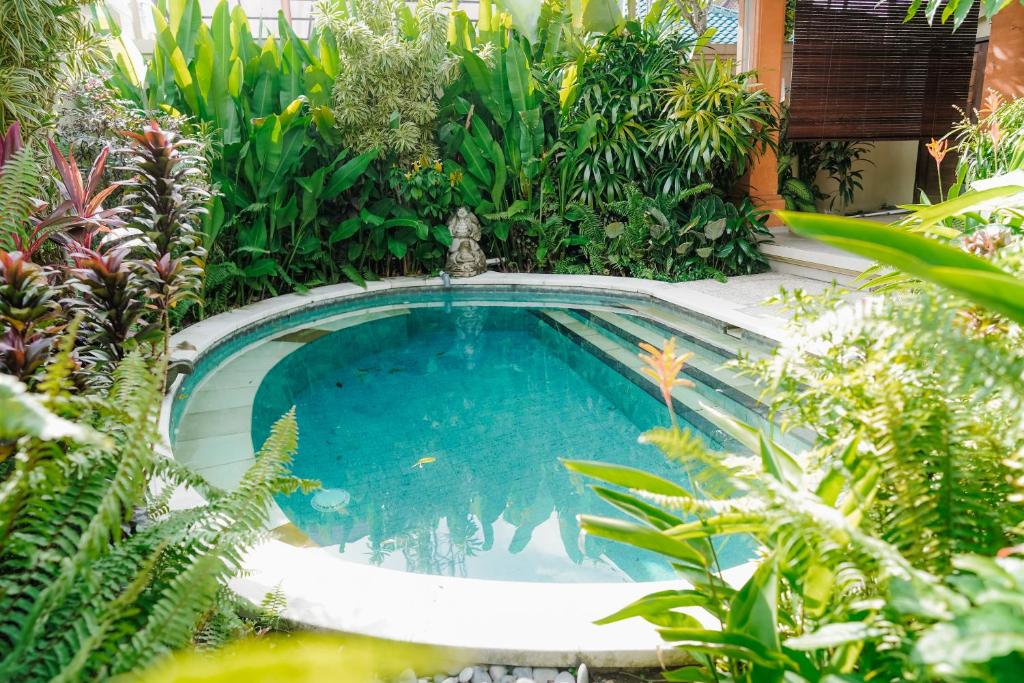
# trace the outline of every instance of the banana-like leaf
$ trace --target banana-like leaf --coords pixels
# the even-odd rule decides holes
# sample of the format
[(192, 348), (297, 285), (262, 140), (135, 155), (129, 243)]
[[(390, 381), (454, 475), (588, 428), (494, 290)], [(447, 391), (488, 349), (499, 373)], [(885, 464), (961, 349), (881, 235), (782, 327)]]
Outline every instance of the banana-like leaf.
[(335, 198), (343, 192), (351, 188), (365, 172), (371, 162), (376, 159), (379, 153), (376, 148), (372, 148), (351, 159), (340, 167), (331, 175), (323, 194), (324, 198), (331, 199)]
[(791, 212), (779, 212), (780, 217), (796, 232), (877, 261), (955, 292), (976, 303), (1001, 313), (1018, 322), (1024, 323), (1024, 282), (1003, 271), (991, 262), (935, 240), (894, 228), (884, 227), (869, 221), (816, 214), (806, 214)]
[(640, 490), (661, 495), (687, 498), (692, 497), (691, 492), (676, 483), (645, 471), (625, 466), (596, 461), (562, 460), (563, 464), (568, 470), (628, 489)]
[(705, 568), (709, 565), (707, 558), (689, 543), (668, 536), (655, 529), (616, 519), (605, 518), (588, 515), (579, 515), (580, 528), (588, 534), (624, 543), (661, 554), (692, 567)]
[(709, 598), (701, 592), (694, 590), (667, 590), (650, 594), (637, 600), (616, 612), (595, 622), (595, 624), (602, 625), (635, 617), (648, 618), (666, 611), (682, 607), (704, 607), (710, 604)]

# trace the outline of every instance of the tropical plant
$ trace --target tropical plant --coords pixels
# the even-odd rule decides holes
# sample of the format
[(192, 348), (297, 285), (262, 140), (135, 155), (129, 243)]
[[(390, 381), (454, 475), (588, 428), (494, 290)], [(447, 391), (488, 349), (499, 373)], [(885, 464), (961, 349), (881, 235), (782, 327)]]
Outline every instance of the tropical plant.
[[(780, 134), (781, 140), (778, 157), (779, 171), (779, 192), (785, 199), (787, 209), (814, 212), (818, 201), (829, 199), (829, 210), (834, 210), (837, 204), (843, 210), (853, 202), (858, 191), (862, 189), (863, 169), (855, 166), (864, 159), (872, 147), (871, 143), (855, 141), (827, 141), (815, 142), (787, 140), (785, 136), (785, 121), (787, 117), (783, 115), (783, 128)], [(835, 184), (835, 191), (830, 194), (823, 192), (817, 177), (824, 171)]]
[(9, 253), (0, 249), (0, 328), (4, 333), (0, 340), (0, 367), (4, 372), (22, 380), (31, 376), (46, 360), (55, 335), (61, 327), (60, 320), (61, 308), (57, 300), (57, 292), (50, 286), (45, 272), (41, 267), (30, 262), (27, 256), (19, 252)]
[(567, 146), (573, 144), (582, 130), (593, 128), (593, 133), (585, 136), (585, 145), (577, 151), (569, 192), (570, 199), (594, 206), (624, 198), (627, 185), (639, 180), (644, 180), (644, 190), (671, 192), (683, 189), (682, 178), (675, 173), (682, 166), (672, 159), (664, 169), (652, 139), (652, 127), (660, 120), (665, 108), (665, 90), (673, 84), (683, 68), (693, 44), (684, 38), (678, 26), (670, 22), (654, 23), (629, 21), (613, 31), (596, 37), (588, 49), (563, 70), (561, 137)]
[(955, 126), (951, 136), (955, 141), (954, 147), (958, 156), (957, 183), (969, 186), (975, 182), (1024, 168), (1024, 97), (1006, 101), (996, 92), (990, 90), (980, 111), (976, 111), (973, 118), (966, 116)]
[(10, 251), (16, 249), (23, 251), (24, 242), (28, 234), (29, 218), (37, 209), (34, 199), (40, 191), (40, 184), (36, 161), (31, 149), (25, 146), (22, 139), (20, 122), (13, 122), (0, 137), (0, 249)]
[(106, 233), (125, 224), (119, 217), (128, 210), (120, 205), (105, 210), (101, 204), (121, 187), (119, 182), (112, 183), (101, 189), (100, 185), (104, 178), (106, 162), (109, 154), (109, 147), (104, 147), (94, 161), (87, 177), (83, 178), (71, 149), (65, 157), (51, 139), (47, 141), (54, 167), (59, 175), (57, 186), (61, 201), (46, 220), (48, 227), (55, 231), (59, 229), (65, 230), (72, 241), (91, 247), (94, 236), (98, 233)]
[(945, 23), (952, 17), (955, 29), (959, 27), (970, 14), (976, 3), (979, 8), (979, 16), (991, 18), (999, 11), (1011, 4), (1014, 0), (928, 0), (927, 4), (919, 0), (914, 0), (907, 9), (906, 19), (908, 20), (916, 16), (921, 10), (924, 3), (924, 13), (929, 23), (933, 23), (937, 17), (941, 23)]
[(42, 0), (30, 2), (19, 0), (3, 0), (0, 4), (0, 15), (5, 19), (0, 33), (0, 129), (5, 129), (17, 119), (35, 129), (48, 122), (57, 92), (68, 79), (88, 71), (103, 61), (102, 45), (93, 38), (82, 10), (87, 3), (83, 0)]
[[(461, 174), (456, 170), (445, 172), (443, 163), (439, 160), (419, 159), (407, 167), (390, 166), (382, 170), (374, 169), (370, 171), (372, 189), (368, 200), (359, 213), (342, 222), (330, 239), (348, 239), (347, 256), (356, 269), (383, 275), (417, 272), (421, 267), (429, 271), (440, 270), (452, 238), (446, 224), (458, 205), (458, 193), (456, 189)], [(352, 279), (361, 284), (363, 279), (357, 275)]]
[(190, 153), (191, 141), (178, 139), (152, 122), (140, 133), (126, 133), (132, 142), (133, 155), (127, 168), (134, 176), (130, 185), (132, 192), (125, 199), (133, 208), (132, 228), (142, 234), (140, 249), (144, 256), (140, 264), (148, 293), (149, 304), (158, 312), (157, 324), (163, 332), (165, 357), (171, 333), (171, 312), (178, 304), (200, 301), (205, 254), (199, 233), (204, 204), (210, 196), (203, 187), (207, 177), (204, 159)]
[[(287, 415), (276, 425), (255, 463), (233, 493), (214, 491), (160, 453), (157, 425), (164, 365), (150, 363), (139, 353), (130, 354), (114, 371), (109, 392), (94, 397), (67, 394), (73, 337), (67, 336), (41, 384), (45, 391), (33, 395), (16, 383), (0, 382), (0, 434), (17, 443), (0, 501), (0, 589), (7, 607), (0, 619), (0, 675), (7, 680), (93, 680), (135, 671), (188, 644), (219, 590), (238, 569), (240, 553), (257, 539), (273, 492), (297, 488), (299, 483), (285, 473), (297, 439), (294, 415)], [(210, 502), (198, 508), (159, 513), (144, 526), (132, 522), (139, 508), (159, 509), (176, 486), (186, 484), (207, 492)], [(158, 475), (164, 483), (163, 493), (151, 494), (146, 483)]]
[(695, 59), (689, 63), (681, 78), (668, 87), (663, 107), (664, 119), (655, 125), (653, 133), (658, 153), (668, 167), (657, 176), (664, 192), (676, 190), (684, 182), (712, 182), (724, 189), (748, 168), (751, 158), (773, 145), (773, 134), (778, 125), (772, 100), (765, 90), (751, 88), (754, 78), (753, 72), (734, 74), (732, 62), (715, 59), (711, 60)]
[(530, 45), (523, 37), (480, 24), (475, 29), (462, 14), (455, 16), (455, 41), (451, 47), (459, 57), (464, 78), (450, 88), (445, 98), (446, 114), (451, 120), (440, 128), (440, 137), (445, 153), (460, 158), (461, 192), (464, 201), (486, 219), (489, 236), (496, 238), (499, 250), (509, 237), (514, 224), (536, 218), (542, 205), (542, 176), (550, 148), (550, 128), (554, 123), (546, 115), (544, 94), (533, 72)]
[(337, 73), (333, 89), (333, 112), (344, 143), (360, 152), (377, 149), (385, 156), (397, 156), (407, 163), (421, 156), (434, 158), (436, 154), (434, 121), (437, 115), (437, 101), (456, 72), (456, 60), (447, 50), (448, 20), (438, 7), (438, 0), (418, 0), (413, 11), (402, 0), (323, 0), (317, 3), (318, 22), (333, 31), (339, 53)]
[(723, 279), (727, 276), (761, 271), (768, 266), (756, 245), (771, 236), (765, 227), (765, 214), (745, 199), (737, 206), (710, 192), (712, 185), (705, 183), (673, 195), (645, 196), (636, 185), (627, 187), (625, 200), (608, 203), (603, 214), (583, 204), (571, 205), (564, 215), (557, 214), (530, 228), (528, 235), (535, 243), (533, 262), (542, 267), (553, 266), (556, 272), (610, 274), (673, 281), (712, 277)]
[(220, 196), (213, 200), (203, 226), (203, 245), (209, 255), (206, 298), (214, 311), (288, 288), (298, 288), (337, 281), (343, 272), (353, 278), (362, 278), (347, 259), (347, 245), (332, 237), (354, 209), (347, 191), (355, 185), (377, 153), (373, 149), (353, 157), (337, 149), (339, 140), (331, 107), (331, 91), (339, 66), (339, 52), (332, 34), (314, 32), (307, 42), (298, 38), (282, 15), (279, 19), (279, 38), (268, 37), (261, 47), (253, 38), (244, 9), (239, 6), (230, 11), (226, 0), (217, 5), (209, 25), (202, 23), (198, 0), (174, 0), (167, 12), (153, 8), (158, 40), (141, 84), (122, 62), (112, 82), (123, 88), (123, 95), (147, 111), (162, 108), (190, 116), (213, 131), (210, 170)]

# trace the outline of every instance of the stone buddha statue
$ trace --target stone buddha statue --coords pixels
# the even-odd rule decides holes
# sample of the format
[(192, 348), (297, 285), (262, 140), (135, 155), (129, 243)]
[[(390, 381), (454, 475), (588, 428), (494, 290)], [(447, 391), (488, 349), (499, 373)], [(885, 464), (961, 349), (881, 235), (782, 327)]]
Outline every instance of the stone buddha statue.
[(466, 208), (461, 206), (448, 222), (448, 227), (453, 239), (448, 254), (445, 269), (453, 277), (473, 277), (486, 271), (486, 257), (478, 243), (482, 236), (479, 220)]

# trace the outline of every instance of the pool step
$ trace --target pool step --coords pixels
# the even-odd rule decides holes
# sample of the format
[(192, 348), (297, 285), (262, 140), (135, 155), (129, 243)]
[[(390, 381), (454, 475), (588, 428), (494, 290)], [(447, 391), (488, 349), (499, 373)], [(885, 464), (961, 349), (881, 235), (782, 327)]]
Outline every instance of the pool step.
[[(709, 398), (714, 399), (708, 392), (719, 394), (762, 416), (768, 415), (768, 408), (759, 399), (760, 391), (754, 383), (722, 367), (723, 361), (731, 356), (713, 344), (699, 345), (692, 343), (692, 335), (663, 330), (659, 327), (642, 325), (626, 316), (608, 312), (573, 309), (573, 313), (592, 325), (624, 342), (638, 352), (640, 344), (645, 342), (661, 349), (669, 338), (677, 336), (683, 343), (683, 348), (691, 348), (694, 354), (684, 367), (682, 373), (698, 383), (698, 390)], [(707, 351), (708, 347), (716, 348), (712, 354)]]
[[(540, 309), (533, 313), (540, 320), (601, 361), (657, 400), (662, 401), (660, 389), (656, 381), (640, 371), (640, 362), (636, 354), (619, 341), (615, 341), (564, 310)], [(735, 449), (739, 444), (723, 430), (720, 419), (705, 409), (700, 403), (715, 403), (725, 412), (735, 414), (737, 406), (730, 407), (723, 405), (721, 400), (713, 401), (684, 388), (677, 388), (672, 392), (673, 408), (676, 415), (727, 448)]]

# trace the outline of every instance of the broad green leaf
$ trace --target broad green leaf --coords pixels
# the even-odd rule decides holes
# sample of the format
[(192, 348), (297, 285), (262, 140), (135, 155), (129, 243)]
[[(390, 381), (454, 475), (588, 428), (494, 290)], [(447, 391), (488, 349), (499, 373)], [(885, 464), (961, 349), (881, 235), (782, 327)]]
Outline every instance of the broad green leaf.
[(231, 21), (226, 0), (222, 0), (214, 11), (211, 23), (211, 31), (214, 52), (213, 59), (213, 72), (208, 103), (216, 125), (221, 129), (224, 144), (231, 144), (240, 141), (241, 135), (236, 104), (229, 91), (229, 80), (231, 68)]
[(25, 436), (47, 441), (62, 439), (69, 439), (82, 443), (88, 443), (109, 446), (106, 437), (85, 426), (69, 421), (54, 414), (45, 407), (38, 396), (28, 392), (26, 386), (10, 375), (0, 374), (0, 441), (12, 442)]
[(1000, 199), (1024, 192), (1024, 187), (1013, 185), (1000, 186), (984, 190), (967, 192), (953, 199), (918, 210), (913, 214), (913, 218), (920, 223), (915, 226), (915, 230), (923, 231), (941, 221), (950, 218), (972, 211), (976, 211), (988, 205), (994, 200)]
[(331, 175), (323, 194), (326, 199), (332, 199), (349, 189), (362, 177), (368, 167), (377, 157), (379, 153), (378, 148), (371, 148), (346, 162)]
[(388, 250), (396, 257), (400, 259), (404, 258), (407, 252), (408, 245), (404, 242), (400, 240), (392, 238), (388, 238), (387, 242)]
[(877, 635), (876, 631), (863, 622), (842, 622), (826, 624), (814, 632), (790, 638), (785, 641), (785, 646), (790, 649), (802, 651), (810, 651), (835, 647), (865, 640)]
[(168, 8), (169, 26), (181, 51), (186, 62), (191, 61), (195, 54), (195, 42), (202, 23), (202, 12), (198, 0), (168, 0)]
[(563, 460), (563, 465), (571, 471), (629, 489), (641, 490), (660, 495), (689, 498), (693, 495), (686, 489), (671, 481), (667, 480), (645, 471), (620, 465), (597, 461)]
[(812, 214), (779, 212), (780, 217), (796, 232), (878, 261), (917, 277), (935, 283), (961, 295), (970, 300), (999, 312), (1018, 322), (1024, 323), (1024, 282), (1001, 270), (993, 263), (932, 239), (898, 229), (881, 227), (869, 221)]
[(624, 512), (659, 529), (663, 530), (683, 523), (683, 520), (630, 494), (596, 485), (592, 487), (597, 495)]
[(709, 598), (697, 590), (666, 590), (647, 595), (637, 600), (618, 611), (593, 623), (602, 625), (635, 617), (645, 618), (669, 610), (681, 607), (702, 607), (709, 604)]
[(209, 99), (213, 76), (214, 50), (212, 36), (204, 23), (199, 30), (195, 42), (195, 59), (193, 65), (197, 85), (201, 96), (204, 101)]
[(683, 541), (676, 540), (654, 529), (621, 520), (597, 517), (589, 515), (580, 515), (579, 520), (581, 529), (589, 534), (632, 545), (639, 548), (653, 551), (695, 567), (707, 567), (706, 558), (691, 545)]
[[(757, 641), (764, 651), (781, 656), (777, 622), (778, 570), (774, 556), (761, 562), (754, 574), (733, 598), (728, 613), (726, 628), (730, 633), (741, 634)], [(751, 676), (752, 680), (764, 682), (781, 680), (783, 671), (776, 665), (768, 665), (767, 670), (759, 670), (767, 665), (755, 662)]]

